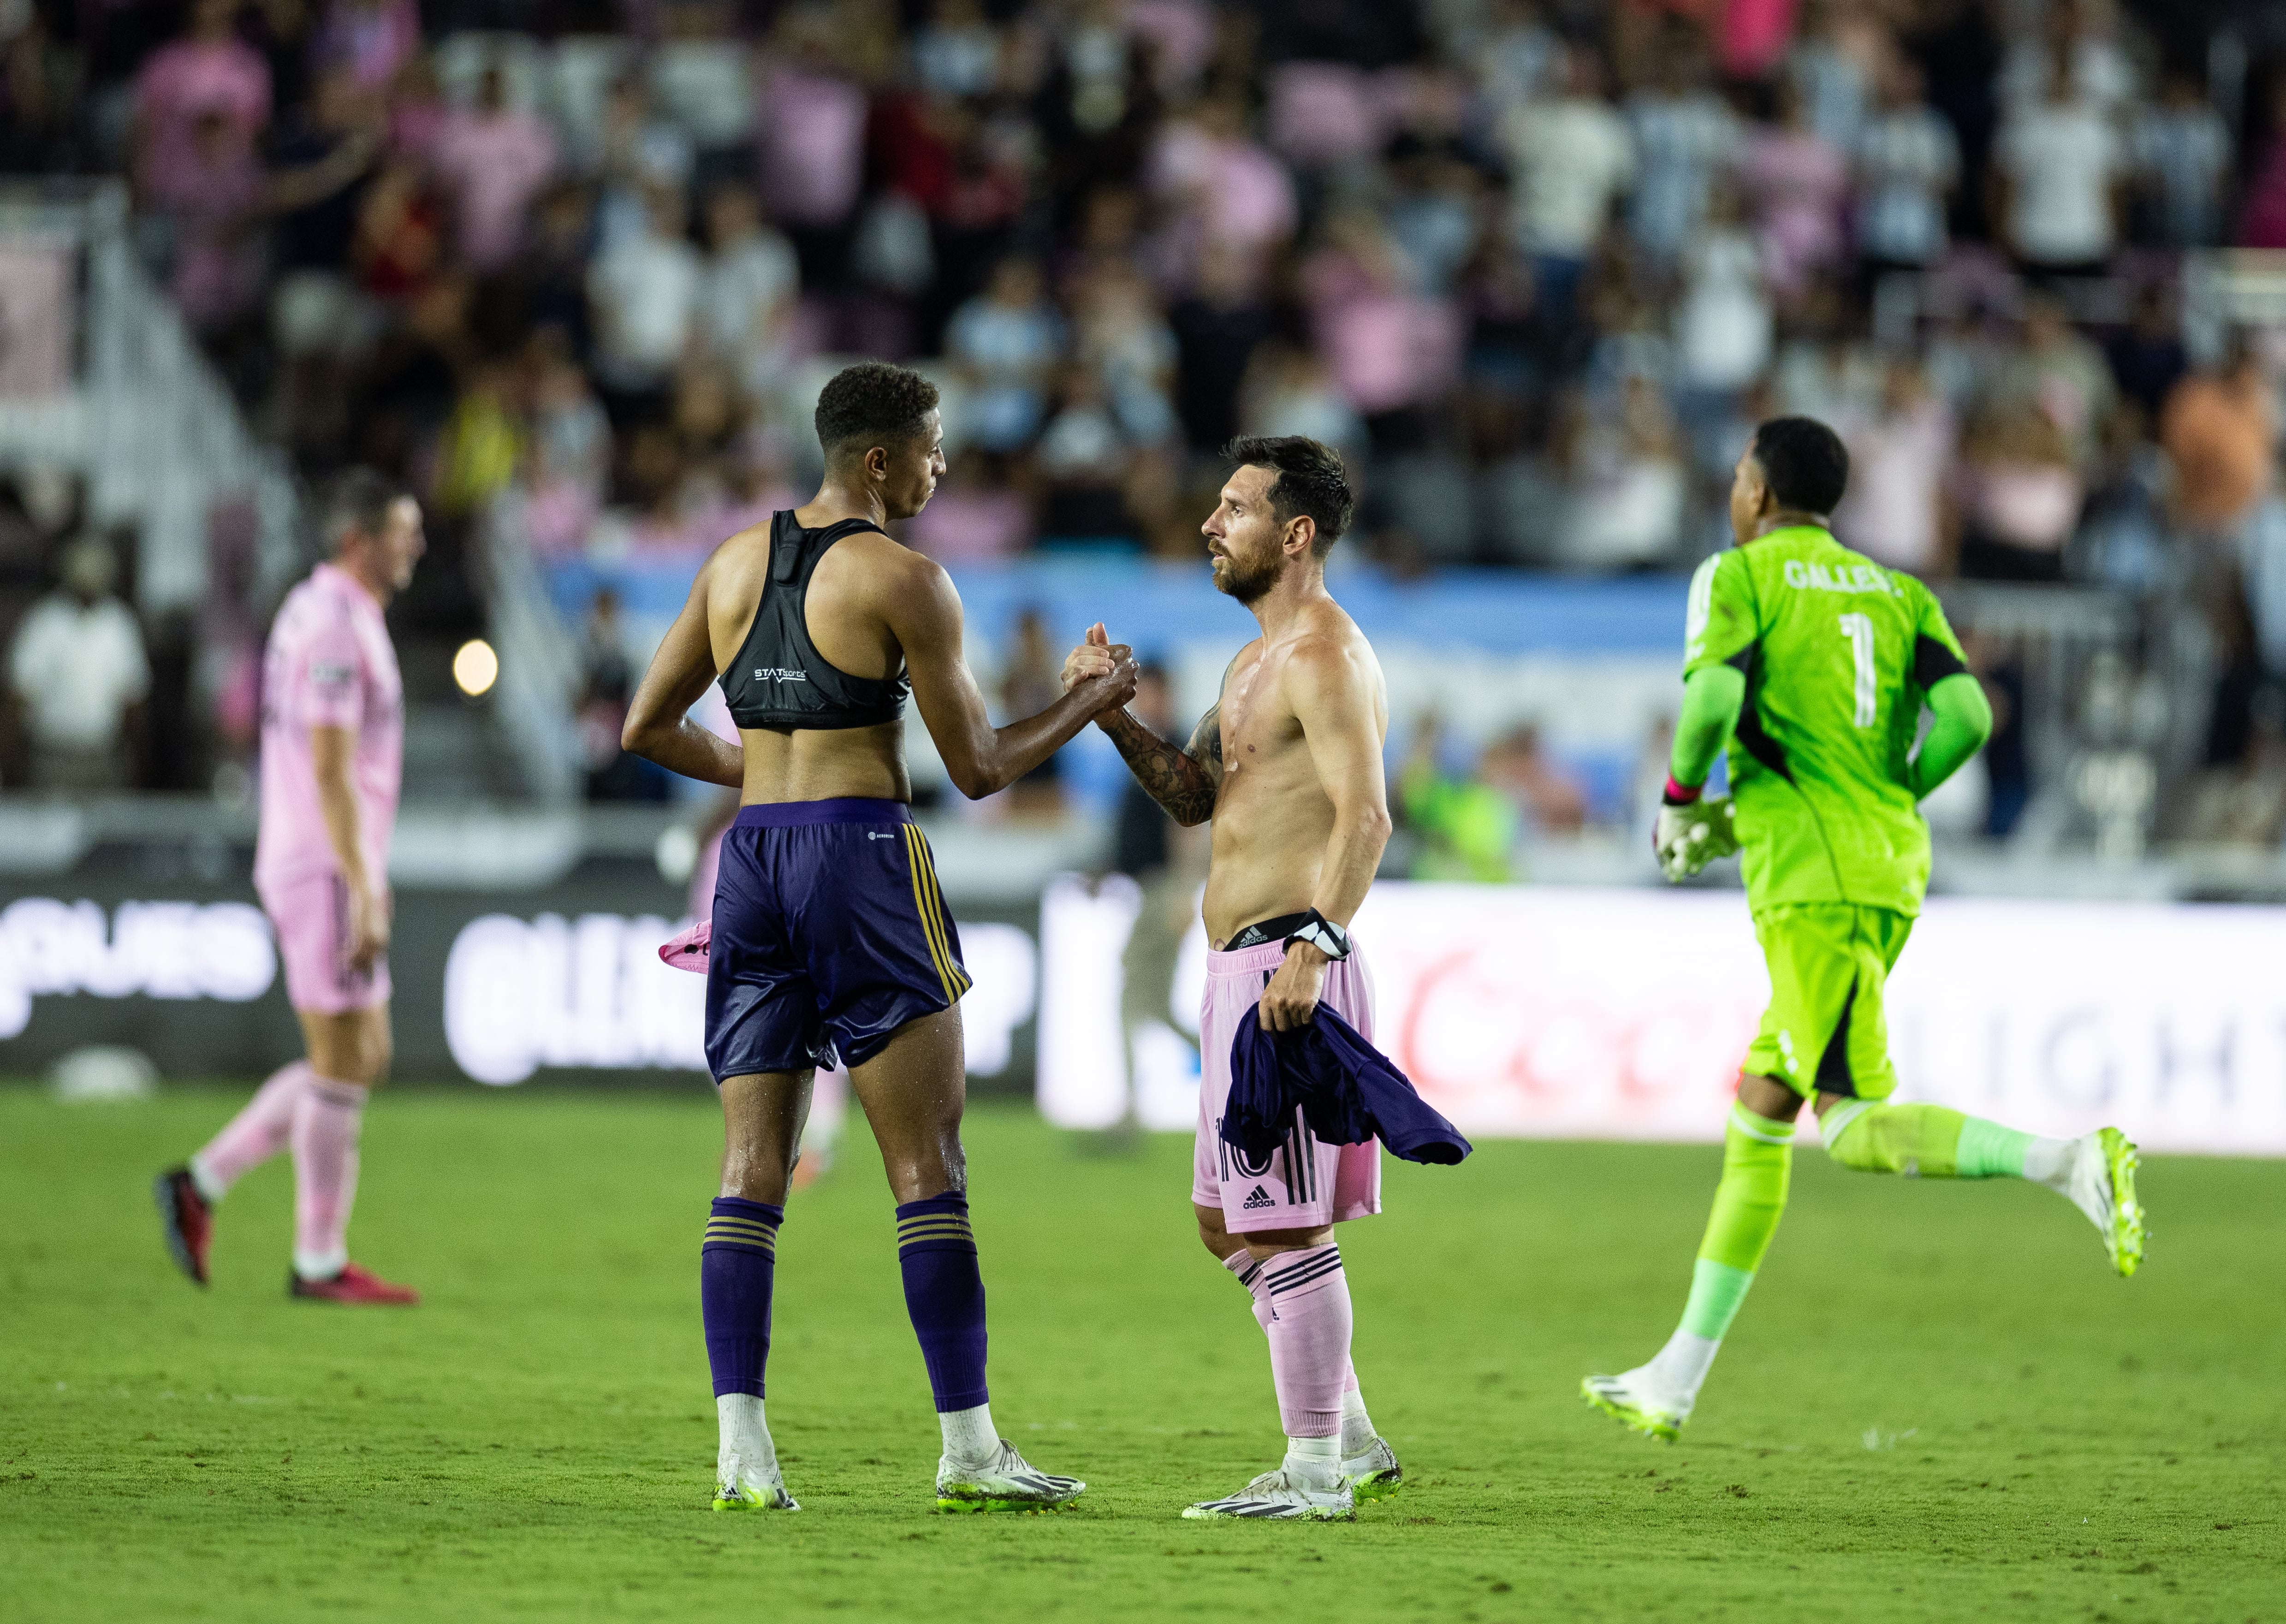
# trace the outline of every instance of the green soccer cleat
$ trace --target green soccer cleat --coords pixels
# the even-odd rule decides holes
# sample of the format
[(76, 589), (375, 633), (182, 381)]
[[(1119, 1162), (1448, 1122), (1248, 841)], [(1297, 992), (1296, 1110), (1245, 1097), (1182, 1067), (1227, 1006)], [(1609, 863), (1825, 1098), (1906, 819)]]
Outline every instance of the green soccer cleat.
[(1039, 1472), (1029, 1467), (1019, 1453), (1003, 1439), (994, 1460), (981, 1470), (956, 1469), (949, 1458), (941, 1458), (936, 1481), (936, 1502), (939, 1511), (964, 1513), (1005, 1512), (1040, 1512), (1062, 1510), (1076, 1502), (1087, 1486), (1080, 1479)]
[(1391, 1445), (1377, 1436), (1368, 1449), (1343, 1461), (1342, 1477), (1352, 1489), (1355, 1501), (1365, 1502), (1393, 1497), (1403, 1486), (1403, 1470)]
[(1653, 1393), (1640, 1383), (1641, 1370), (1616, 1376), (1594, 1375), (1583, 1379), (1580, 1392), (1590, 1407), (1617, 1421), (1626, 1428), (1670, 1443), (1676, 1442), (1691, 1407)]
[(2137, 1149), (2119, 1129), (2107, 1127), (2079, 1140), (2077, 1155), (2070, 1174), (2069, 1196), (2098, 1227), (2115, 1271), (2123, 1278), (2133, 1276), (2142, 1260), (2148, 1236), (2144, 1210), (2138, 1198), (2134, 1179), (2140, 1163)]

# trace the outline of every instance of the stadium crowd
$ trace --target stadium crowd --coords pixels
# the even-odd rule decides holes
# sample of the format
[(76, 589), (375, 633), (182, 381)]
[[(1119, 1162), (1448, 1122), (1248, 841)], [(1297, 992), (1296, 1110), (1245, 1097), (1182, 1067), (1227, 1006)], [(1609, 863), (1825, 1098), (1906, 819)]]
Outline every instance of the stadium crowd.
[(1275, 0), (1218, 6), (1204, 0), (189, 0), (20, 1), (0, 11), (0, 162), (12, 171), (129, 174), (142, 248), (250, 411), (311, 476), (354, 461), (404, 474), (424, 493), (447, 561), (504, 494), (542, 555), (686, 558), (792, 497), (815, 453), (800, 405), (834, 356), (918, 359), (947, 390), (951, 474), (910, 539), (950, 564), (1073, 545), (1189, 556), (1231, 434), (1307, 432), (1353, 453), (1367, 499), (1359, 552), (1402, 571), (1465, 562), (1604, 572), (1686, 566), (1722, 543), (1730, 463), (1753, 421), (1800, 411), (1841, 427), (1857, 462), (1840, 532), (1876, 558), (1927, 576), (2198, 587), (2251, 678), (2286, 669), (2286, 515), (2273, 497), (2280, 362), (2258, 343), (2186, 353), (2183, 254), (2224, 244), (2286, 248), (2286, 97), (2259, 8), (2058, 0)]

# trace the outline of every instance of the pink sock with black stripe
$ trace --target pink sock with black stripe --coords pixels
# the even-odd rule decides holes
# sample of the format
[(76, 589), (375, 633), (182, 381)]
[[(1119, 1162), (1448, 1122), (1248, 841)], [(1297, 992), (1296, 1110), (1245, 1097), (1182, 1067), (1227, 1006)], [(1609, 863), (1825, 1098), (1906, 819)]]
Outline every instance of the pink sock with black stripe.
[(1339, 1439), (1342, 1430), (1344, 1390), (1353, 1384), (1349, 1353), (1353, 1320), (1352, 1303), (1337, 1244), (1277, 1254), (1265, 1261), (1261, 1280), (1268, 1306), (1267, 1331), (1273, 1377), (1284, 1430), (1289, 1439)]

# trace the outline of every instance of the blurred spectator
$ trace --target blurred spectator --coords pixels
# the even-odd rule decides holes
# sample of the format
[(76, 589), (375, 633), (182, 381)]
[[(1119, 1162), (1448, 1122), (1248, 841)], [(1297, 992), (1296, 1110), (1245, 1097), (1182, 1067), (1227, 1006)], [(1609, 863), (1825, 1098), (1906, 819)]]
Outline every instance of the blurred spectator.
[(558, 146), (550, 128), (536, 115), (508, 106), (505, 74), (494, 64), (482, 73), (475, 109), (449, 117), (429, 155), (434, 172), (454, 206), (455, 244), (461, 258), (479, 273), (505, 269), (521, 248), (528, 208), (558, 167)]
[(1603, 234), (1613, 201), (1634, 183), (1636, 151), (1625, 121), (1604, 101), (1602, 59), (1589, 48), (1574, 46), (1565, 51), (1564, 93), (1510, 108), (1502, 130), (1515, 181), (1513, 205), (1518, 240), (1533, 256), (1542, 318), (1560, 331), (1574, 325), (1580, 280)]
[(2117, 398), (2109, 366), (2101, 351), (2073, 327), (2060, 299), (2052, 293), (2037, 290), (2027, 295), (2023, 312), (2022, 345), (1996, 368), (1990, 387), (1991, 398), (2006, 408), (2034, 407), (2061, 433), (2072, 467), (2085, 478), (2093, 475)]
[(846, 65), (845, 52), (863, 49), (860, 37), (844, 35), (842, 20), (828, 6), (800, 4), (780, 12), (774, 61), (764, 70), (758, 133), (760, 177), (769, 211), (792, 237), (801, 256), (806, 283), (830, 287), (841, 269), (846, 228), (853, 217), (862, 185), (868, 98)]
[(688, 133), (657, 112), (648, 79), (630, 72), (611, 83), (605, 104), (601, 138), (601, 195), (595, 225), (597, 251), (605, 251), (649, 230), (651, 196), (658, 188), (687, 189), (696, 169), (696, 151)]
[(2061, 428), (2032, 402), (2022, 400), (1989, 408), (1972, 427), (1961, 476), (1964, 529), (1959, 567), (1963, 577), (2005, 581), (2057, 581), (2062, 579), (2062, 549), (2080, 516), (2085, 492)]
[(1937, 261), (1947, 245), (1947, 197), (1958, 183), (1960, 163), (1959, 146), (1950, 122), (1925, 103), (1919, 68), (1901, 59), (1888, 65), (1882, 76), (1879, 111), (1864, 126), (1856, 152), (1860, 194), (1857, 220), (1859, 250), (1872, 269), (1921, 269)]
[(998, 34), (986, 17), (980, 0), (937, 0), (930, 9), (930, 20), (916, 35), (913, 45), (914, 67), (922, 84), (940, 96), (967, 99), (984, 96), (995, 88), (1000, 75), (1001, 44)]
[(1421, 842), (1408, 877), (1420, 880), (1504, 882), (1514, 877), (1510, 855), (1520, 831), (1517, 805), (1488, 784), (1449, 769), (1445, 763), (1446, 747), (1442, 721), (1432, 713), (1420, 720), (1396, 777), (1396, 811)]
[(1356, 455), (1364, 446), (1367, 433), (1362, 420), (1336, 389), (1323, 366), (1308, 349), (1279, 342), (1266, 342), (1257, 347), (1242, 394), (1242, 427), (1247, 434), (1270, 436), (1305, 435)]
[(1040, 437), (1035, 457), (1048, 487), (1043, 524), (1045, 535), (1055, 538), (1090, 540), (1128, 536), (1133, 529), (1121, 490), (1131, 449), (1099, 375), (1089, 367), (1076, 364), (1066, 370), (1060, 391), (1060, 405)]
[(1422, 298), (1415, 289), (1413, 266), (1394, 242), (1378, 215), (1362, 205), (1338, 209), (1328, 219), (1323, 241), (1303, 267), (1303, 282), (1315, 343), (1345, 398), (1366, 418), (1377, 445), (1401, 452), (1417, 449), (1423, 434), (1418, 422), (1406, 415), (1441, 391), (1457, 368), (1459, 343), (1457, 314), (1449, 301)]
[(373, 91), (387, 88), (422, 50), (421, 18), (414, 0), (327, 0), (314, 43), (313, 54), (319, 66), (344, 67), (362, 88)]
[(1631, 95), (1626, 107), (1637, 164), (1628, 217), (1636, 244), (1659, 267), (1671, 266), (1684, 254), (1705, 216), (1714, 183), (1736, 164), (1740, 139), (1737, 119), (1706, 83), (1704, 51), (1696, 30), (1676, 22), (1659, 56), (1657, 83)]
[(971, 450), (955, 458), (930, 502), (904, 526), (910, 542), (936, 561), (950, 565), (992, 561), (1007, 558), (1030, 544), (1032, 526), (1029, 507), (1023, 495), (1008, 486), (1001, 460), (989, 453)]
[(2073, 97), (2109, 117), (2132, 100), (2137, 87), (2133, 66), (2109, 27), (2112, 13), (2109, 0), (2049, 0), (2038, 9), (2038, 30), (2026, 32), (2007, 50), (1994, 88), (2003, 104), (2012, 109), (2031, 105), (2049, 91), (2057, 77), (2070, 86)]
[(598, 374), (606, 390), (607, 406), (617, 397), (614, 421), (635, 422), (653, 414), (663, 402), (666, 385), (695, 328), (702, 295), (703, 265), (685, 233), (685, 201), (679, 189), (657, 185), (649, 191), (646, 231), (605, 247), (589, 268), (588, 289)]
[[(235, 36), (236, 0), (194, 0), (185, 36), (153, 53), (136, 79), (134, 96), (135, 174), (143, 186), (167, 190), (166, 170), (178, 163), (193, 160), (204, 167), (233, 162), (250, 149), (272, 114), (272, 75), (262, 57)], [(202, 142), (199, 129), (202, 120), (214, 121)]]
[(799, 264), (785, 238), (763, 222), (756, 193), (742, 181), (719, 185), (707, 197), (706, 213), (708, 249), (702, 291), (706, 336), (715, 358), (732, 368), (750, 398), (764, 398), (777, 386), (788, 365), (792, 320), (800, 291)]
[(1747, 142), (1741, 163), (1742, 179), (1755, 213), (1769, 284), (1782, 300), (1801, 293), (1812, 276), (1836, 263), (1842, 250), (1842, 210), (1850, 177), (1846, 154), (1822, 136), (1810, 122), (1805, 100), (1791, 83), (1781, 83), (1778, 94), (1779, 123), (1757, 131)]
[(665, 800), (665, 779), (647, 770), (647, 763), (620, 748), (620, 738), (635, 677), (617, 591), (606, 587), (595, 592), (579, 647), (581, 687), (574, 706), (587, 776), (587, 799), (597, 800)]
[[(1061, 658), (1048, 635), (1040, 610), (1027, 605), (1017, 616), (1000, 692), (1002, 714), (1010, 717), (1031, 716), (1052, 705), (1061, 693)], [(1060, 757), (1052, 754), (1005, 791), (1009, 812), (1019, 816), (1055, 816), (1062, 808)]]
[(1234, 244), (1215, 243), (1202, 252), (1193, 290), (1174, 303), (1167, 315), (1177, 349), (1175, 404), (1194, 452), (1218, 453), (1239, 430), (1238, 393), (1257, 346), (1271, 332), (1271, 314), (1256, 292), (1254, 270), (1245, 252)]
[(2180, 334), (2180, 323), (2172, 308), (2166, 288), (2155, 283), (2138, 290), (2132, 322), (2114, 335), (2105, 352), (2120, 394), (2140, 409), (2144, 433), (2157, 422), (2168, 395), (2187, 369), (2187, 361)]
[(1478, 775), (1486, 785), (1504, 797), (1521, 815), (1525, 829), (1537, 835), (1575, 834), (1586, 824), (1588, 811), (1588, 797), (1578, 777), (1545, 751), (1536, 727), (1527, 724), (1510, 729), (1487, 745), (1478, 764)]
[(1996, 141), (1987, 209), (2002, 241), (2024, 270), (2043, 275), (2093, 275), (2105, 270), (2117, 243), (2126, 164), (2119, 136), (2103, 106), (2080, 91), (2068, 67), (2052, 61), (2045, 91), (2011, 111)]
[(560, 331), (547, 328), (534, 342), (532, 428), (526, 471), (528, 537), (535, 548), (546, 554), (576, 551), (600, 508), (610, 469), (611, 448), (611, 427), (582, 371), (570, 355)]
[(2274, 88), (2263, 144), (2250, 170), (2249, 181), (2240, 204), (2235, 241), (2244, 247), (2286, 249), (2286, 76), (2282, 76)]
[(2132, 146), (2145, 240), (2172, 248), (2190, 248), (2210, 246), (2220, 239), (2223, 201), (2231, 163), (2232, 141), (2221, 118), (2208, 102), (2196, 78), (2178, 70), (2166, 75), (2158, 103), (2143, 110), (2132, 126)]
[(946, 356), (964, 367), (974, 393), (968, 434), (974, 444), (989, 452), (1017, 450), (1036, 433), (1043, 416), (1047, 375), (1063, 349), (1062, 322), (1048, 298), (1038, 264), (1030, 259), (1013, 256), (996, 267), (985, 291), (956, 311), (946, 331)]
[(1095, 273), (1076, 296), (1076, 356), (1101, 379), (1122, 434), (1137, 447), (1171, 443), (1180, 429), (1171, 398), (1177, 362), (1177, 342), (1147, 284), (1131, 266), (1108, 266)]
[(1238, 91), (1226, 88), (1209, 93), (1187, 119), (1171, 120), (1163, 129), (1148, 162), (1149, 185), (1171, 211), (1171, 231), (1179, 264), (1187, 268), (1210, 244), (1224, 244), (1257, 255), (1292, 237), (1299, 217), (1292, 179), (1284, 167), (1251, 138), (1246, 107)]
[(8, 665), (11, 696), (18, 728), (29, 744), (32, 785), (55, 794), (86, 794), (129, 788), (152, 677), (143, 636), (134, 612), (114, 595), (117, 559), (108, 544), (87, 538), (67, 548), (60, 561), (61, 588), (34, 603), (17, 630)]
[(2271, 487), (2278, 430), (2270, 390), (2253, 346), (2241, 336), (2220, 370), (2186, 376), (2168, 397), (2160, 427), (2161, 441), (2173, 466), (2172, 508), (2179, 524), (2195, 533), (2216, 538), (2234, 537)]
[(1677, 377), (1685, 396), (1729, 396), (1759, 378), (1770, 363), (1774, 330), (1773, 312), (1763, 283), (1763, 259), (1754, 241), (1739, 223), (1734, 197), (1726, 190), (1719, 193), (1710, 219), (1695, 233), (1684, 255), (1683, 287), (1675, 322)]
[(1573, 568), (1603, 571), (1624, 570), (1674, 562), (1681, 539), (1689, 474), (1667, 410), (1655, 388), (1644, 377), (1634, 376), (1623, 384), (1617, 414), (1591, 416), (1577, 422), (1558, 456), (1572, 495), (1559, 540), (1558, 562)]
[(1844, 423), (1844, 438), (1851, 458), (1848, 489), (1834, 518), (1836, 530), (1849, 546), (1886, 565), (1924, 577), (1944, 573), (1949, 564), (1943, 493), (1952, 461), (1955, 429), (1949, 409), (1930, 390), (1919, 362), (1911, 356), (1893, 356), (1887, 364), (1879, 409)]

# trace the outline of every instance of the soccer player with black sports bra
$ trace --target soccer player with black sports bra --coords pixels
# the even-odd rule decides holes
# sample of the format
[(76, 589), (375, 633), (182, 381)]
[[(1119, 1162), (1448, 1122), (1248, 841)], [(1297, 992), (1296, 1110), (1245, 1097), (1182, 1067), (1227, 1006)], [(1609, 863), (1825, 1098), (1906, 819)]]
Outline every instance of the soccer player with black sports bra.
[[(840, 1058), (880, 1147), (895, 1200), (903, 1287), (942, 1424), (936, 1499), (945, 1510), (1034, 1510), (1069, 1503), (1084, 1485), (1037, 1471), (996, 1434), (986, 1392), (984, 1302), (958, 1132), (966, 1087), (958, 1000), (969, 984), (926, 839), (910, 818), (902, 716), (910, 692), (956, 786), (973, 799), (997, 792), (1037, 766), (1095, 716), (1133, 695), (1137, 667), (1125, 648), (1100, 649), (1080, 682), (1043, 713), (994, 729), (963, 656), (960, 599), (942, 568), (891, 540), (881, 525), (918, 513), (944, 469), (935, 387), (910, 370), (870, 362), (843, 370), (823, 390), (815, 416), (827, 470), (813, 501), (729, 538), (708, 559), (631, 703), (625, 745), (682, 775), (741, 789), (742, 808), (722, 841), (708, 961), (706, 1052), (724, 1108), (728, 1151), (701, 1249), (701, 1304), (721, 1424), (717, 1510), (792, 1510), (762, 1412), (776, 1242), (816, 1066)], [(689, 719), (690, 707), (718, 676), (741, 738), (731, 745)]]

